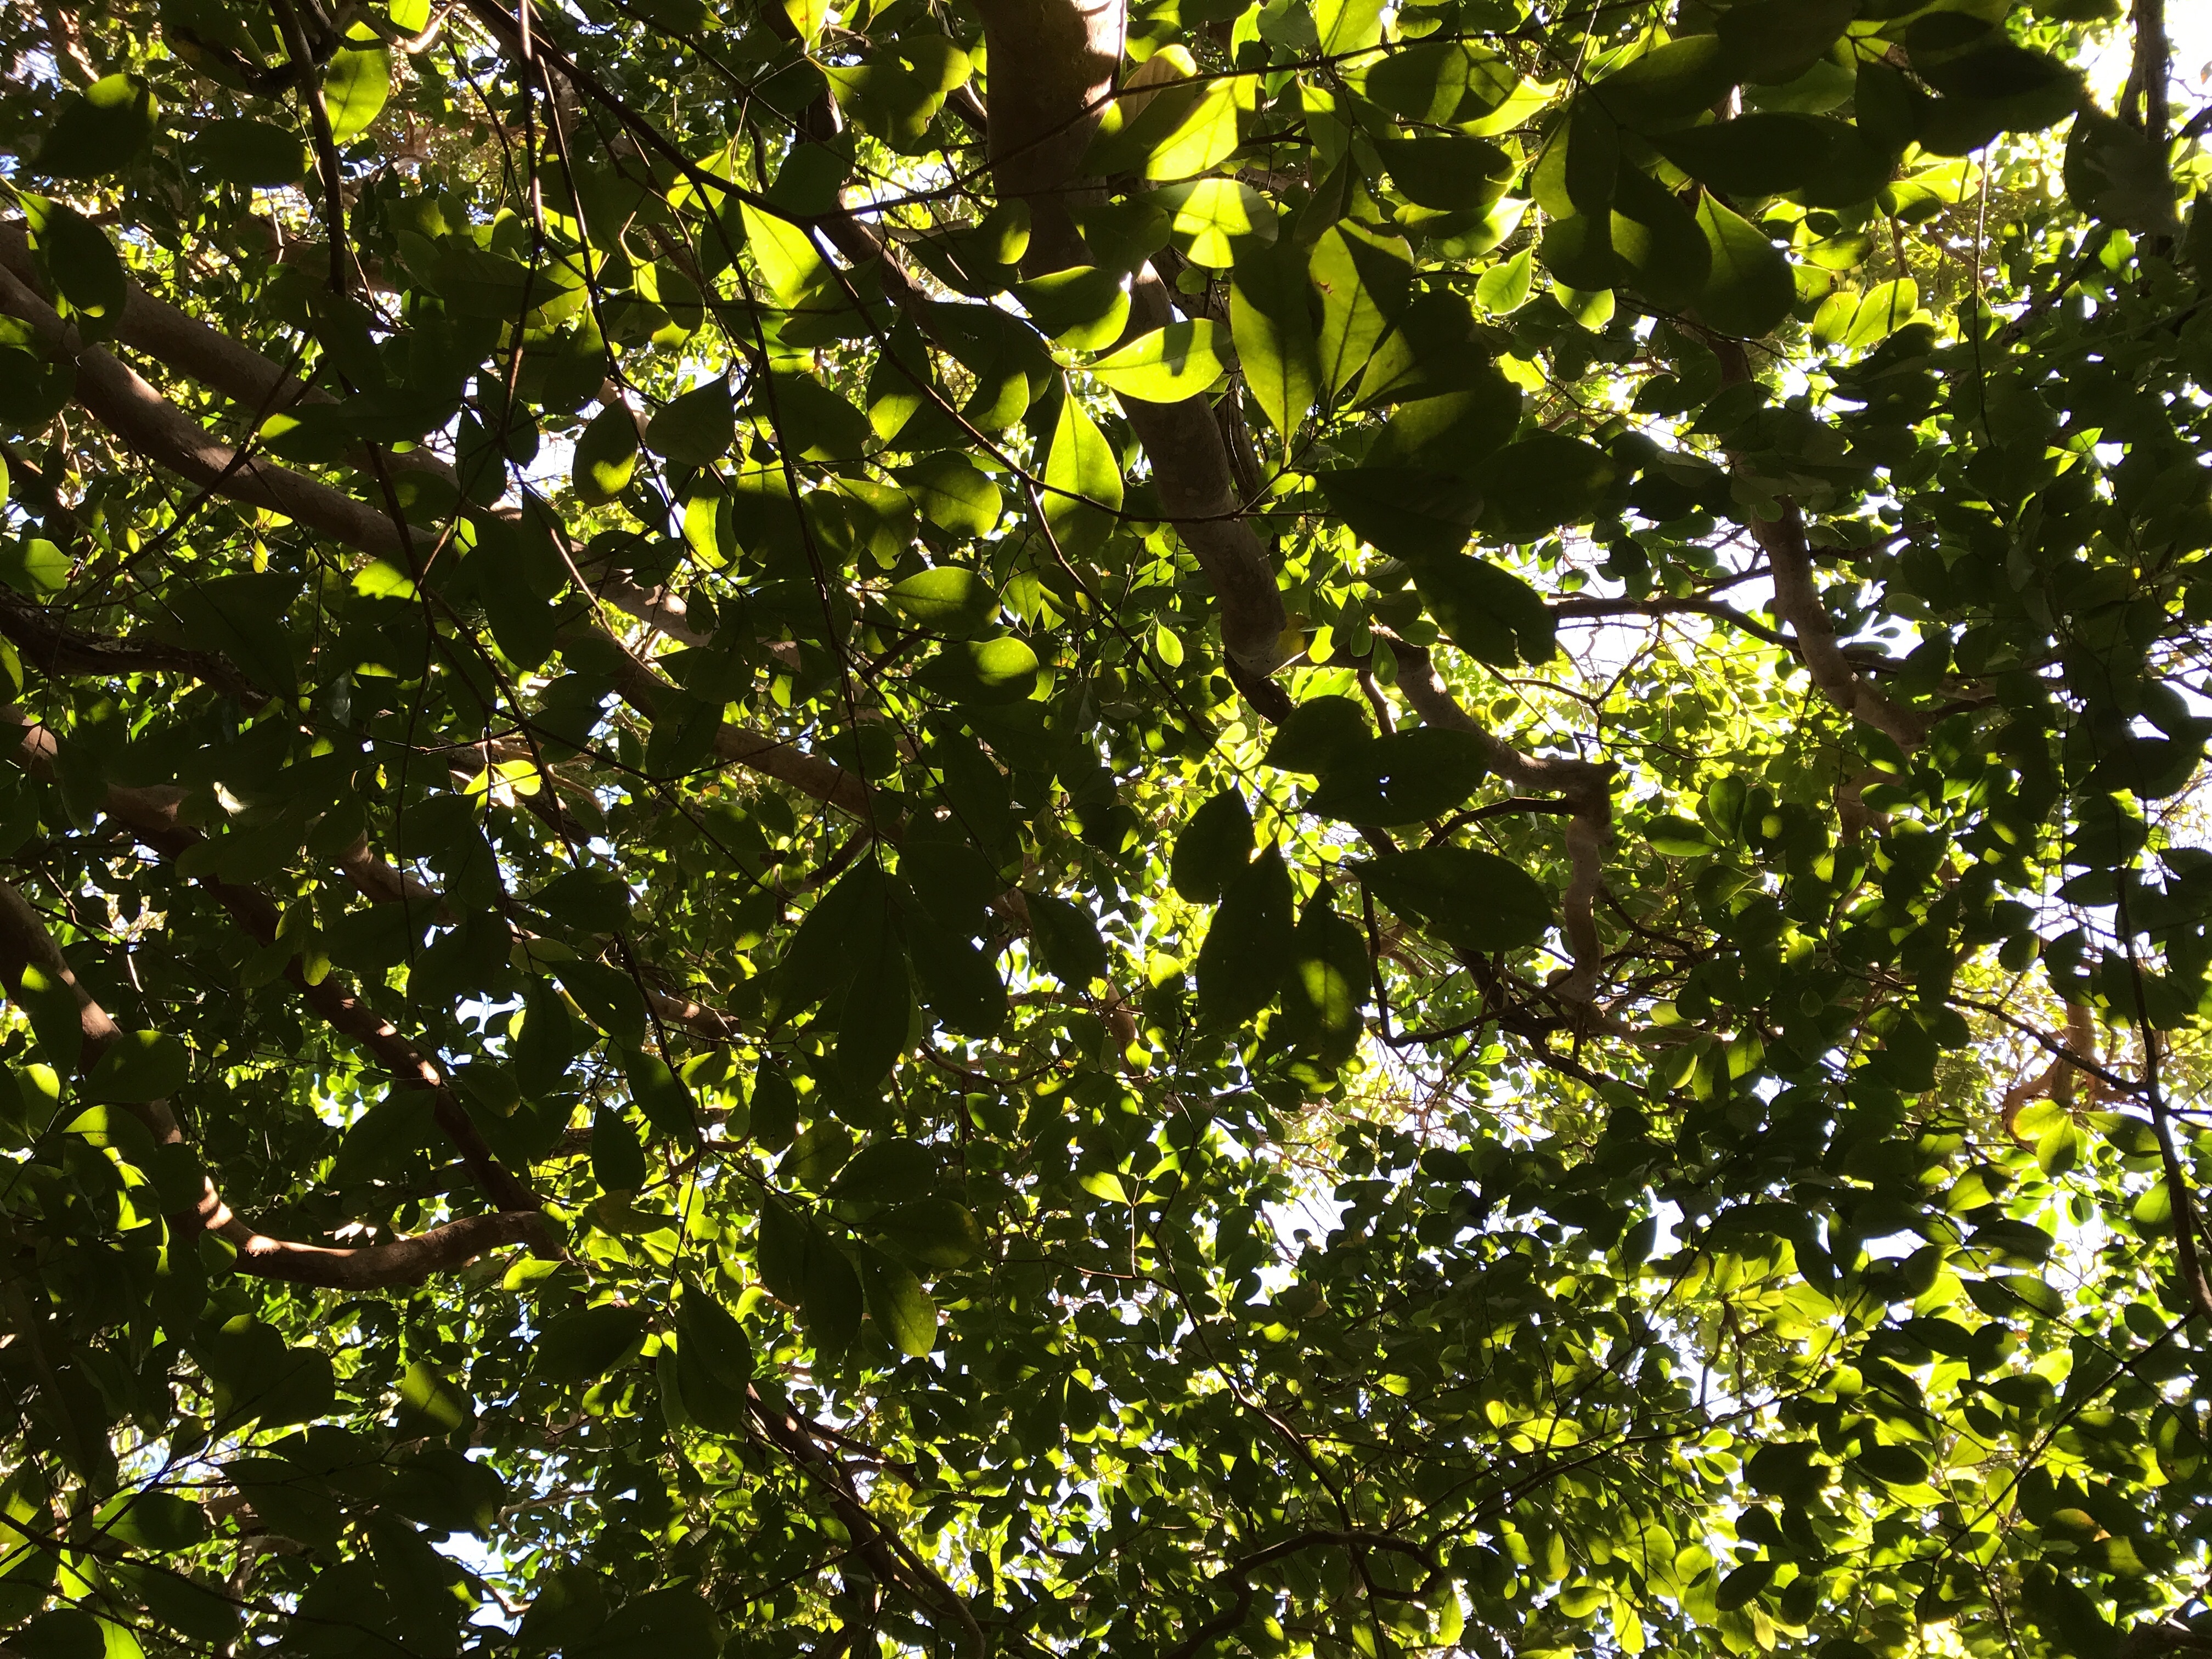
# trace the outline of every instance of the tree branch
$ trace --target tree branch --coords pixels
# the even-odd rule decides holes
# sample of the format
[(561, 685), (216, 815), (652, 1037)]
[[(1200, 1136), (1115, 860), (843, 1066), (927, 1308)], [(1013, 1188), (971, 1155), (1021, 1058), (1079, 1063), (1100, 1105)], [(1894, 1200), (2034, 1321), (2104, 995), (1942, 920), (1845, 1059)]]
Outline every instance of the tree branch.
[[(348, 993), (334, 975), (310, 985), (296, 957), (287, 965), (286, 975), (306, 1002), (334, 1030), (375, 1054), (398, 1081), (433, 1091), (433, 1114), (483, 1192), (502, 1210), (537, 1212), (540, 1202), (526, 1183), (498, 1162), (437, 1066), (386, 1020)], [(178, 821), (184, 793), (173, 788), (132, 788), (111, 785), (102, 801), (103, 810), (155, 852), (173, 859), (205, 839), (201, 832)], [(264, 948), (275, 942), (280, 919), (276, 903), (261, 890), (210, 876), (201, 881), (248, 935)], [(55, 736), (41, 724), (26, 726), (15, 752), (20, 764), (38, 775), (51, 775), (56, 754)]]
[[(211, 1232), (234, 1246), (239, 1269), (260, 1277), (337, 1289), (360, 1290), (412, 1283), (503, 1245), (527, 1243), (555, 1250), (544, 1218), (535, 1208), (461, 1218), (422, 1234), (356, 1249), (336, 1249), (278, 1239), (259, 1232), (230, 1212), (210, 1176), (204, 1175), (198, 1203), (168, 1218), (173, 1232)], [(0, 879), (0, 975), (11, 998), (24, 998), (26, 974), (33, 969), (69, 991), (77, 1006), (82, 1042), (76, 1070), (88, 1077), (105, 1051), (125, 1036), (119, 1026), (78, 981), (39, 915), (14, 884)], [(185, 1139), (167, 1099), (125, 1106), (159, 1145), (182, 1145)]]
[(1562, 907), (1563, 928), (1574, 966), (1555, 978), (1551, 988), (1562, 997), (1582, 1004), (1591, 1001), (1603, 969), (1603, 950), (1595, 920), (1595, 902), (1602, 883), (1604, 854), (1611, 841), (1611, 786), (1617, 769), (1612, 763), (1527, 755), (1483, 727), (1462, 709), (1436, 672), (1430, 653), (1378, 629), (1396, 661), (1398, 686), (1426, 724), (1466, 732), (1480, 740), (1488, 768), (1519, 789), (1535, 794), (1554, 793), (1565, 803), (1569, 815), (1565, 833), (1571, 873)]
[[(1904, 751), (1910, 752), (1924, 741), (1926, 724), (1921, 716), (1881, 693), (1860, 676), (1835, 638), (1832, 623), (1819, 592), (1802, 512), (1794, 499), (1784, 497), (1778, 519), (1748, 518), (1749, 529), (1768, 558), (1774, 586), (1774, 612), (1790, 625), (1796, 649), (1818, 690), (1838, 709), (1885, 734)], [(1748, 360), (1740, 342), (1711, 334), (1707, 340), (1720, 360), (1723, 387), (1750, 380)]]
[[(374, 557), (404, 564), (407, 544), (392, 519), (327, 485), (271, 463), (240, 458), (103, 349), (86, 345), (41, 298), (0, 267), (0, 308), (31, 324), (41, 345), (52, 354), (73, 357), (78, 366), (77, 400), (129, 448), (216, 494), (277, 512)], [(868, 795), (864, 785), (826, 757), (804, 754), (780, 740), (725, 724), (716, 742), (722, 758), (787, 783), (865, 818)], [(649, 720), (655, 690), (673, 690), (623, 647), (627, 669), (621, 693)], [(620, 582), (608, 597), (628, 601), (648, 619), (670, 614), (666, 598)], [(241, 385), (251, 370), (235, 343), (222, 358), (222, 371)], [(620, 646), (611, 635), (594, 628), (606, 641)]]

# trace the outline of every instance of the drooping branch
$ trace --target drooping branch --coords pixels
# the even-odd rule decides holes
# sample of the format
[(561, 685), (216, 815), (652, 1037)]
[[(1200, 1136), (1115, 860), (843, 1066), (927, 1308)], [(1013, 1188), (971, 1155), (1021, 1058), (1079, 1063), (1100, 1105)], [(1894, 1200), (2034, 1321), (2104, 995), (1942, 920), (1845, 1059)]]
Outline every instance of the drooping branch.
[[(1774, 612), (1789, 625), (1796, 648), (1816, 687), (1836, 708), (1883, 733), (1905, 752), (1917, 749), (1925, 738), (1926, 722), (1921, 716), (1883, 694), (1860, 674), (1835, 637), (1832, 623), (1820, 593), (1802, 513), (1794, 499), (1783, 497), (1776, 518), (1750, 517), (1748, 527), (1767, 556), (1774, 586)], [(1723, 386), (1740, 385), (1751, 380), (1748, 360), (1740, 342), (1714, 335), (1709, 340), (1721, 363)]]
[(817, 1485), (864, 1555), (884, 1580), (904, 1586), (918, 1602), (951, 1615), (968, 1638), (979, 1659), (988, 1650), (985, 1637), (966, 1601), (934, 1568), (869, 1511), (836, 1459), (809, 1431), (817, 1429), (763, 1394), (758, 1387), (748, 1388), (749, 1417), (763, 1438), (780, 1449)]
[[(275, 510), (370, 556), (404, 564), (408, 544), (392, 519), (325, 484), (274, 464), (245, 457), (215, 438), (123, 363), (100, 348), (85, 346), (54, 309), (0, 267), (0, 308), (30, 324), (43, 347), (53, 354), (73, 356), (79, 368), (78, 399), (108, 430), (139, 455), (225, 497)], [(725, 725), (717, 740), (717, 752), (729, 762), (775, 778), (857, 815), (866, 815), (866, 787), (827, 757), (805, 754), (780, 739)], [(671, 690), (647, 671), (629, 676), (624, 696), (650, 720), (653, 684)], [(665, 602), (624, 582), (614, 592), (648, 615), (665, 608)], [(228, 372), (243, 373), (234, 354)]]
[[(1022, 199), (1030, 210), (1031, 236), (1022, 269), (1031, 278), (1090, 262), (1091, 255), (1070, 208), (1096, 185), (1079, 177), (1080, 162), (1097, 124), (1097, 111), (1113, 89), (1123, 52), (1124, 7), (1116, 0), (988, 0), (981, 6), (989, 62), (1020, 70), (993, 76), (988, 146), (1001, 198)], [(1288, 619), (1266, 550), (1243, 518), (1235, 470), (1214, 411), (1202, 395), (1165, 404), (1122, 398), (1122, 409), (1149, 461), (1164, 515), (1198, 560), (1221, 609), (1223, 647), (1237, 665), (1258, 678), (1270, 674), (1286, 657), (1281, 641)], [(1147, 333), (1175, 320), (1164, 286), (1147, 265), (1133, 280), (1127, 338)]]
[[(400, 1085), (430, 1090), (434, 1116), (482, 1191), (503, 1211), (537, 1212), (538, 1200), (527, 1184), (498, 1162), (438, 1066), (379, 1014), (347, 992), (335, 975), (311, 983), (296, 958), (287, 965), (287, 976), (305, 1001), (336, 1031), (373, 1054)], [(134, 788), (111, 785), (102, 799), (103, 810), (144, 844), (167, 858), (178, 857), (205, 839), (200, 831), (179, 822), (179, 813), (185, 794), (176, 788)], [(276, 941), (280, 919), (278, 906), (261, 890), (210, 876), (201, 881), (247, 935), (264, 948)], [(51, 776), (56, 757), (55, 736), (43, 726), (34, 724), (23, 727), (12, 757), (33, 775)]]
[(1396, 665), (1398, 686), (1426, 724), (1468, 732), (1479, 740), (1488, 768), (1520, 790), (1559, 797), (1569, 808), (1565, 837), (1570, 862), (1570, 880), (1562, 904), (1562, 924), (1573, 965), (1551, 986), (1559, 995), (1579, 1002), (1590, 1001), (1603, 970), (1603, 949), (1594, 917), (1596, 901), (1603, 879), (1603, 857), (1611, 840), (1611, 787), (1617, 769), (1612, 764), (1526, 754), (1482, 726), (1461, 707), (1439, 677), (1427, 649), (1385, 635)]
[[(256, 1276), (353, 1291), (416, 1282), (503, 1245), (529, 1243), (540, 1249), (555, 1249), (544, 1217), (533, 1207), (462, 1218), (418, 1235), (347, 1249), (270, 1237), (233, 1214), (210, 1176), (204, 1176), (198, 1201), (167, 1218), (173, 1233), (212, 1232), (234, 1247), (238, 1268)], [(26, 976), (33, 971), (71, 996), (77, 1008), (81, 1042), (76, 1070), (88, 1077), (102, 1055), (125, 1034), (77, 980), (38, 914), (14, 884), (0, 879), (0, 975), (10, 997), (21, 1000), (27, 995)], [(128, 1105), (127, 1109), (158, 1145), (181, 1145), (185, 1138), (167, 1099)]]

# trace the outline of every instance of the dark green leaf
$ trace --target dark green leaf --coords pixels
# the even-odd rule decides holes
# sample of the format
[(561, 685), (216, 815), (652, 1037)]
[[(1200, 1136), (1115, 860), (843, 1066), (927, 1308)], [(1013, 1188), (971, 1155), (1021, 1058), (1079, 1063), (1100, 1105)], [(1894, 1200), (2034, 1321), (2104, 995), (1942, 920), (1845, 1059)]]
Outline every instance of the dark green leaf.
[(909, 1358), (926, 1357), (936, 1345), (937, 1310), (922, 1285), (910, 1271), (876, 1250), (864, 1250), (860, 1259), (860, 1270), (868, 1313), (895, 1349)]
[(1358, 866), (1361, 878), (1376, 897), (1398, 914), (1423, 921), (1442, 937), (1464, 951), (1479, 954), (1514, 949), (1536, 943), (1554, 922), (1551, 901), (1535, 880), (1513, 861), (1480, 849), (1446, 845), (1384, 855)]
[(230, 118), (212, 122), (200, 130), (191, 141), (189, 151), (196, 166), (228, 183), (252, 188), (276, 188), (298, 181), (307, 170), (306, 149), (296, 134), (276, 124), (245, 118)]
[(42, 142), (33, 170), (51, 177), (88, 179), (119, 171), (132, 162), (157, 129), (159, 105), (145, 82), (135, 76), (118, 74), (101, 78), (65, 100)]
[(678, 468), (696, 468), (720, 457), (729, 449), (735, 434), (735, 419), (728, 380), (717, 377), (678, 396), (653, 415), (646, 426), (643, 441), (647, 447)]
[(560, 1385), (599, 1380), (635, 1356), (641, 1348), (646, 1329), (645, 1316), (640, 1309), (607, 1303), (557, 1316), (543, 1327), (533, 1345), (532, 1371), (535, 1376)]
[(101, 1055), (88, 1082), (94, 1093), (106, 1099), (142, 1103), (167, 1098), (184, 1085), (191, 1066), (190, 1051), (178, 1039), (151, 1030), (123, 1033)]
[[(1231, 787), (1208, 799), (1192, 816), (1176, 839), (1171, 860), (1170, 881), (1178, 895), (1193, 903), (1217, 903), (1227, 885), (1247, 864), (1254, 842), (1251, 817), (1240, 791)], [(1279, 732), (1276, 747), (1284, 741)]]
[(1312, 404), (1320, 384), (1320, 362), (1304, 250), (1285, 237), (1270, 244), (1250, 244), (1239, 250), (1231, 282), (1230, 300), (1231, 327), (1243, 376), (1265, 420), (1285, 440), (1297, 430)]
[(1031, 927), (1031, 943), (1045, 969), (1072, 988), (1081, 988), (1106, 975), (1107, 951), (1089, 908), (1055, 896), (1024, 890)]
[(1231, 879), (1209, 927), (1195, 966), (1200, 1016), (1217, 1024), (1230, 1025), (1249, 1019), (1274, 998), (1289, 961), (1295, 924), (1294, 896), (1289, 871), (1279, 846), (1272, 845)]
[(1308, 812), (1358, 823), (1387, 827), (1424, 821), (1438, 816), (1465, 801), (1488, 772), (1481, 741), (1471, 734), (1441, 727), (1425, 726), (1380, 737), (1335, 763), (1302, 805)]
[(1717, 33), (1733, 72), (1744, 81), (1776, 86), (1794, 80), (1810, 68), (1838, 40), (1858, 10), (1857, 0), (1752, 0), (1729, 9), (1718, 21)]
[(997, 610), (997, 601), (988, 582), (975, 572), (958, 566), (941, 566), (917, 573), (892, 586), (885, 593), (891, 605), (910, 622), (936, 633), (956, 635), (975, 633), (988, 625)]

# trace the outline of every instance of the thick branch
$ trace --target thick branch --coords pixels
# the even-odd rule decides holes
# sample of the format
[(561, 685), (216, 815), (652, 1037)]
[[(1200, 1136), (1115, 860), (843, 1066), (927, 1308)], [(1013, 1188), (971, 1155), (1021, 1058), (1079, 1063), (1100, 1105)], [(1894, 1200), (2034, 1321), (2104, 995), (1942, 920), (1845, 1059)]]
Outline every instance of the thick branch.
[[(228, 498), (271, 508), (371, 556), (404, 563), (406, 544), (392, 519), (328, 486), (273, 464), (239, 457), (104, 349), (82, 346), (71, 329), (36, 295), (0, 268), (0, 307), (29, 323), (46, 349), (78, 362), (78, 401), (123, 442), (147, 459)], [(777, 739), (725, 725), (716, 750), (726, 760), (787, 782), (856, 815), (867, 816), (866, 787), (825, 757), (805, 755)], [(647, 616), (674, 621), (665, 597), (617, 582), (606, 596)], [(633, 670), (621, 690), (650, 719), (653, 688), (671, 689), (625, 652)]]
[[(343, 1290), (362, 1290), (414, 1282), (503, 1245), (527, 1243), (551, 1246), (544, 1219), (535, 1209), (465, 1218), (416, 1236), (356, 1249), (335, 1249), (278, 1239), (264, 1235), (233, 1214), (210, 1178), (204, 1176), (198, 1204), (168, 1218), (173, 1231), (215, 1233), (235, 1247), (239, 1268), (258, 1276)], [(12, 999), (24, 997), (26, 973), (33, 969), (66, 988), (76, 1002), (82, 1038), (76, 1070), (88, 1076), (106, 1050), (124, 1036), (120, 1027), (79, 983), (38, 914), (12, 884), (0, 880), (0, 974)], [(182, 1144), (184, 1135), (166, 1099), (126, 1107), (159, 1145)]]
[[(1802, 514), (1794, 499), (1784, 497), (1778, 519), (1750, 518), (1749, 527), (1768, 559), (1774, 587), (1774, 613), (1790, 626), (1796, 648), (1817, 688), (1834, 707), (1886, 735), (1906, 753), (1918, 747), (1926, 734), (1922, 719), (1863, 680), (1835, 638), (1832, 624), (1819, 592)], [(1721, 335), (1707, 337), (1719, 360), (1723, 386), (1744, 383), (1752, 377), (1742, 344)]]
[(0, 268), (0, 309), (28, 324), (40, 353), (76, 363), (76, 399), (126, 446), (200, 488), (245, 504), (276, 512), (374, 556), (404, 562), (404, 545), (399, 528), (380, 512), (325, 484), (259, 459), (243, 456), (213, 436), (103, 348), (87, 345), (45, 301), (7, 270)]
[(1616, 769), (1612, 764), (1526, 754), (1484, 728), (1462, 708), (1437, 674), (1427, 650), (1390, 637), (1387, 640), (1396, 664), (1398, 686), (1426, 724), (1466, 732), (1480, 740), (1488, 768), (1517, 788), (1531, 793), (1557, 794), (1569, 805), (1565, 834), (1571, 874), (1562, 908), (1563, 927), (1574, 967), (1555, 980), (1552, 988), (1563, 997), (1585, 1004), (1594, 996), (1603, 966), (1603, 951), (1595, 920), (1595, 902), (1602, 882), (1604, 854), (1611, 840), (1611, 785)]
[(747, 1389), (751, 1418), (764, 1437), (784, 1452), (821, 1487), (833, 1509), (878, 1572), (887, 1581), (905, 1585), (917, 1600), (952, 1615), (972, 1644), (978, 1659), (988, 1650), (985, 1638), (964, 1598), (890, 1529), (878, 1522), (854, 1491), (841, 1466), (811, 1436), (809, 1425), (753, 1388)]
[[(310, 985), (296, 959), (288, 965), (287, 975), (307, 1003), (335, 1030), (370, 1050), (401, 1083), (432, 1090), (434, 1115), (483, 1193), (503, 1210), (536, 1212), (539, 1201), (526, 1183), (499, 1163), (438, 1067), (390, 1024), (347, 992), (334, 975)], [(204, 839), (201, 832), (178, 821), (184, 792), (173, 788), (131, 788), (111, 785), (102, 803), (104, 811), (164, 857), (174, 858)], [(280, 919), (276, 902), (259, 890), (207, 877), (205, 885), (251, 938), (264, 947), (275, 942)], [(50, 776), (57, 751), (53, 735), (44, 726), (24, 727), (15, 756), (27, 770)]]

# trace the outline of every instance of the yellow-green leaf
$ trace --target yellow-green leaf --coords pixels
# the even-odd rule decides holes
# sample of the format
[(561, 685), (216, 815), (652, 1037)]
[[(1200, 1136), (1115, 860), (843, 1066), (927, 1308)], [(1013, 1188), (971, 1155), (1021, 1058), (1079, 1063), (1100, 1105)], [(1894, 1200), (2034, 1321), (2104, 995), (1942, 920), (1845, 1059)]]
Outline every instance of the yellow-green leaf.
[[(391, 91), (389, 55), (365, 25), (356, 25), (356, 38), (333, 55), (325, 74), (322, 97), (334, 141), (343, 144), (368, 130), (380, 112)], [(369, 44), (362, 44), (358, 37), (365, 35)]]
[(1209, 319), (1177, 321), (1145, 335), (1088, 367), (1090, 374), (1121, 396), (1154, 403), (1173, 403), (1203, 392), (1227, 368), (1227, 333)]

